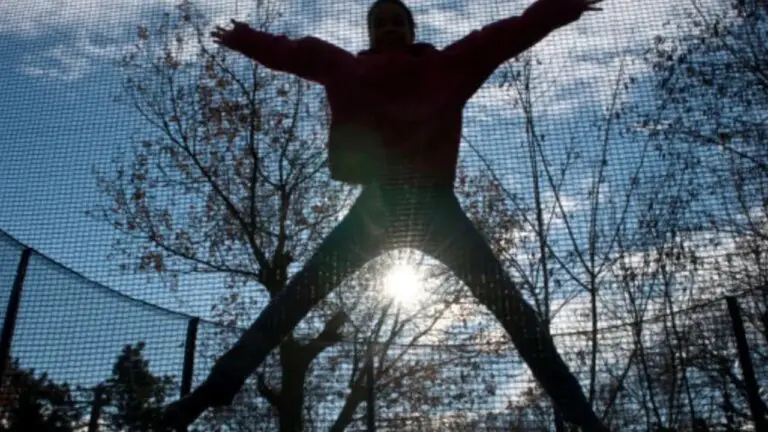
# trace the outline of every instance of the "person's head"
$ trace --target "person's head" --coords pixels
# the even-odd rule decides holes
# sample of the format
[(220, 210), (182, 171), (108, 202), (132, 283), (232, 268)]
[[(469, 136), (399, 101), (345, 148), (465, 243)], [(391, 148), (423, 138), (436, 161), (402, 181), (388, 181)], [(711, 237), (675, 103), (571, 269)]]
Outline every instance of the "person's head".
[(408, 7), (400, 0), (376, 0), (369, 10), (367, 20), (371, 49), (389, 49), (411, 44), (415, 41), (415, 25), (412, 13)]

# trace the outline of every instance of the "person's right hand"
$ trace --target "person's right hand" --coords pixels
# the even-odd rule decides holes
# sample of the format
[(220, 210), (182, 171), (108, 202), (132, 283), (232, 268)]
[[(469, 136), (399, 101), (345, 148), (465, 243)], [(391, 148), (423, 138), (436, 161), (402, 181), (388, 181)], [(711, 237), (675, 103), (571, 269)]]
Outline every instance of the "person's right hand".
[(583, 13), (593, 11), (601, 11), (602, 8), (595, 6), (604, 0), (556, 0), (554, 5), (556, 8), (558, 13), (569, 23), (577, 20), (581, 17)]
[(557, 27), (564, 26), (576, 21), (586, 12), (593, 12), (603, 10), (596, 5), (604, 0), (538, 0), (529, 8), (531, 12), (542, 19), (553, 24)]
[(233, 26), (232, 30), (217, 26), (211, 33), (215, 43), (237, 51), (242, 46), (246, 35), (253, 31), (247, 23), (242, 22), (232, 19), (231, 22)]

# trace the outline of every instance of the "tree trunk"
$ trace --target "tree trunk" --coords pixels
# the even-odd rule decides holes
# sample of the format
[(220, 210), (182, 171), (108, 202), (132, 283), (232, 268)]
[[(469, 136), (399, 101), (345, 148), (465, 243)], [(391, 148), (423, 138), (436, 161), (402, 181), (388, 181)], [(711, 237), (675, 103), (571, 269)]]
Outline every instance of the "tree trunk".
[(354, 414), (362, 401), (365, 400), (366, 388), (364, 378), (364, 374), (360, 373), (354, 382), (352, 390), (347, 398), (341, 411), (333, 425), (330, 429), (331, 432), (343, 432), (352, 422), (354, 418)]

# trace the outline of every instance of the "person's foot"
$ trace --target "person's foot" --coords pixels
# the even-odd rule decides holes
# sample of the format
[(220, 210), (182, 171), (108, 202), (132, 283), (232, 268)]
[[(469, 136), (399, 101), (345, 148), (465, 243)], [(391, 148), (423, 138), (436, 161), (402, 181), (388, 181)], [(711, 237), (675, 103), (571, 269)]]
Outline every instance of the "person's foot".
[(186, 428), (198, 418), (206, 409), (223, 406), (230, 405), (238, 391), (239, 387), (227, 381), (217, 383), (208, 379), (200, 386), (189, 394), (174, 402), (168, 405), (164, 411), (163, 416), (163, 424), (178, 431), (186, 431)]
[[(583, 398), (580, 404), (569, 403), (569, 411), (560, 410), (563, 420), (567, 425), (567, 430), (578, 430), (582, 432), (611, 432), (601, 421), (585, 398)], [(578, 405), (581, 409), (575, 409)]]
[(204, 399), (200, 387), (193, 392), (170, 404), (164, 409), (162, 421), (163, 425), (179, 432), (188, 430), (186, 428), (192, 423), (207, 409), (211, 407), (209, 402)]
[[(263, 339), (253, 334), (249, 335), (248, 344), (236, 344), (216, 362), (207, 379), (197, 388), (189, 394), (168, 405), (163, 412), (163, 424), (178, 431), (186, 431), (187, 426), (194, 422), (206, 409), (231, 405), (235, 397), (245, 382), (247, 377), (264, 359), (267, 351), (260, 349), (264, 346)], [(246, 350), (249, 346), (251, 350)]]
[(601, 421), (596, 417), (594, 417), (583, 423), (579, 427), (582, 432), (610, 432), (610, 429), (603, 425)]

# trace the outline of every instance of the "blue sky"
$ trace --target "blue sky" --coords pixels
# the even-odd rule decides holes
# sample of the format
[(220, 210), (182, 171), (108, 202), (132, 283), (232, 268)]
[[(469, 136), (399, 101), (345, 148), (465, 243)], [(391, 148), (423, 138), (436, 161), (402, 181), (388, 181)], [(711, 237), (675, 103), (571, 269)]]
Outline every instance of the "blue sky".
[[(104, 261), (114, 230), (83, 215), (100, 201), (91, 168), (108, 164), (112, 156), (128, 147), (132, 135), (144, 126), (133, 110), (112, 102), (120, 90), (116, 56), (135, 38), (135, 26), (148, 20), (173, 1), (138, 4), (125, 0), (104, 5), (86, 1), (60, 3), (53, 7), (43, 0), (23, 6), (11, 1), (0, 6), (0, 40), (5, 48), (0, 55), (0, 77), (5, 86), (0, 106), (3, 157), (0, 161), (0, 200), (7, 204), (0, 215), (0, 228), (58, 261), (94, 279), (115, 286), (115, 269), (92, 263)], [(660, 23), (667, 13), (649, 2), (629, 13), (625, 7), (633, 3), (619, 0), (607, 3), (606, 12), (585, 17), (581, 22), (553, 34), (535, 49), (536, 54), (554, 61), (546, 76), (558, 79), (560, 90), (542, 96), (554, 100), (546, 127), (557, 137), (565, 126), (584, 127), (615, 78), (617, 61), (660, 29)], [(520, 120), (497, 90), (487, 88), (479, 93), (468, 108), (464, 131), (503, 176), (514, 182), (526, 179), (524, 153), (507, 143), (516, 142), (509, 135), (521, 132)], [(296, 34), (313, 34), (326, 38), (353, 52), (365, 46), (363, 19), (367, 1), (333, 2), (321, 10), (314, 1), (290, 1), (284, 19), (279, 22)], [(445, 1), (410, 1), (419, 23), (421, 39), (443, 45), (496, 18), (521, 11), (526, 3), (486, 1), (469, 8)], [(218, 22), (225, 22), (229, 16), (242, 17), (249, 7), (249, 2), (232, 0), (221, 2), (200, 2)], [(149, 300), (166, 302), (139, 288), (122, 287), (138, 296), (153, 296)], [(638, 22), (629, 15), (644, 16), (645, 28), (621, 26)], [(583, 60), (588, 53), (601, 61)], [(471, 151), (464, 149), (463, 156), (471, 156)], [(585, 145), (583, 152), (595, 148)], [(557, 147), (550, 156), (558, 156)]]
[[(144, 125), (133, 111), (112, 101), (120, 91), (120, 76), (114, 62), (135, 36), (135, 27), (171, 4), (171, 0), (140, 3), (130, 0), (106, 2), (33, 0), (25, 2), (2, 2), (0, 11), (0, 80), (3, 84), (0, 102), (0, 204), (0, 229), (89, 278), (140, 299), (193, 314), (205, 315), (211, 300), (222, 288), (198, 280), (175, 295), (164, 290), (154, 281), (120, 273), (115, 262), (106, 261), (115, 230), (84, 215), (101, 199), (95, 186), (92, 166), (109, 164), (110, 158), (125, 148)], [(554, 91), (541, 91), (543, 128), (551, 138), (546, 148), (551, 158), (562, 154), (558, 138), (587, 127), (608, 97), (622, 59), (630, 73), (643, 77), (643, 66), (636, 59), (637, 50), (649, 46), (652, 36), (663, 31), (662, 23), (679, 12), (665, 0), (646, 1), (607, 0), (604, 13), (588, 16), (578, 23), (555, 33), (533, 50), (546, 62), (538, 70), (559, 83)], [(60, 309), (83, 307), (77, 331), (57, 321), (56, 311), (43, 308), (42, 296), (26, 295), (18, 331), (18, 352), (41, 357), (40, 367), (58, 367), (65, 377), (76, 377), (83, 369), (81, 360), (67, 359), (67, 349), (95, 353), (91, 363), (107, 373), (110, 363), (100, 356), (115, 357), (122, 345), (146, 337), (168, 348), (183, 340), (185, 317), (159, 314), (137, 303), (126, 308), (143, 319), (139, 321), (122, 314), (114, 294), (104, 293), (86, 283), (58, 282), (71, 279), (42, 269), (31, 277), (29, 284), (43, 286)], [(501, 92), (486, 86), (468, 106), (464, 130), (510, 188), (527, 194), (530, 184), (526, 156), (520, 145), (521, 121)], [(314, 34), (354, 52), (365, 47), (363, 14), (369, 2), (353, 1), (323, 2), (298, 0), (291, 3), (281, 24), (296, 34)], [(528, 2), (487, 0), (472, 2), (432, 1), (411, 1), (422, 38), (441, 46), (492, 20), (521, 11)], [(230, 17), (245, 18), (249, 2), (230, 0), (201, 2), (217, 23), (226, 23)], [(632, 148), (612, 147), (619, 163), (608, 172), (619, 182), (633, 166)], [(152, 355), (163, 360), (163, 369), (179, 370), (180, 350), (170, 349)], [(588, 176), (569, 185), (575, 212), (582, 208), (582, 195)], [(587, 134), (579, 149), (585, 156), (596, 151), (596, 136)], [(15, 261), (6, 259), (6, 252), (1, 249), (0, 283), (5, 281), (9, 266), (15, 269)], [(55, 330), (41, 337), (33, 332), (43, 319)], [(68, 344), (60, 351), (44, 347), (63, 342)]]

